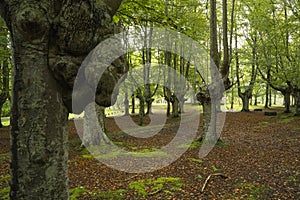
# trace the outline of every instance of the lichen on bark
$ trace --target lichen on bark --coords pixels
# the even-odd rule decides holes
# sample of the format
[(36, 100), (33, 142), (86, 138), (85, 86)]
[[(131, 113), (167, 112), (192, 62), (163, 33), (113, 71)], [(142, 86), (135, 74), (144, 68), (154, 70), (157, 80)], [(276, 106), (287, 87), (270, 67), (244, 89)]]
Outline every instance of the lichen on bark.
[[(11, 149), (12, 153), (11, 170), (11, 186), (10, 199), (68, 199), (67, 158), (67, 127), (68, 113), (72, 112), (71, 97), (75, 78), (82, 61), (97, 44), (114, 33), (115, 27), (112, 21), (112, 17), (121, 0), (105, 1), (106, 6), (100, 7), (96, 6), (94, 0), (73, 1), (69, 0), (60, 1), (56, 0), (49, 1), (19, 0), (2, 0), (0, 4), (0, 14), (5, 20), (11, 34), (13, 53), (13, 72), (14, 76), (12, 97), (11, 132)], [(109, 71), (110, 77), (105, 80), (105, 84), (113, 84), (121, 75), (125, 67), (119, 65), (117, 69)], [(104, 97), (106, 101), (97, 101), (97, 103), (108, 105), (110, 100), (105, 98), (111, 90), (104, 90), (101, 86), (97, 90), (98, 98)], [(112, 68), (117, 67), (113, 63)]]

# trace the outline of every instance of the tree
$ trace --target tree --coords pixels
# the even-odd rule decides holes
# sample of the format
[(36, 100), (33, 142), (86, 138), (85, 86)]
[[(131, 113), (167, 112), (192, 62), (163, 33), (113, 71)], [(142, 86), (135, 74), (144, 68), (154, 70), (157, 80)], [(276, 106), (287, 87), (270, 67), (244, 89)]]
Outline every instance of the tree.
[[(13, 69), (14, 73), (12, 98), (11, 131), (12, 144), (11, 173), (11, 186), (10, 199), (68, 199), (67, 156), (67, 122), (68, 112), (72, 112), (71, 95), (75, 77), (82, 61), (95, 46), (109, 34), (113, 34), (114, 26), (112, 22), (112, 18), (123, 0), (83, 1), (38, 1), (0, 0), (0, 13), (5, 20), (10, 32), (13, 51)], [(97, 90), (96, 102), (100, 105), (107, 107), (110, 103), (110, 94), (116, 79), (123, 70), (123, 66), (112, 65), (115, 70), (107, 74), (104, 80), (100, 80)], [(76, 112), (81, 112), (89, 102), (84, 103)]]

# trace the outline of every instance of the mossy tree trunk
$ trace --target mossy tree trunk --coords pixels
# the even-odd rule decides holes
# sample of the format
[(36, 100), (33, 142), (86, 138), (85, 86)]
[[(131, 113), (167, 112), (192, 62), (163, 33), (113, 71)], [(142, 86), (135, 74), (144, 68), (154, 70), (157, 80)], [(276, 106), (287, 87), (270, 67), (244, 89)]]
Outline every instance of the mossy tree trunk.
[[(10, 31), (13, 53), (13, 82), (11, 124), (11, 149), (12, 153), (11, 168), (11, 184), (10, 199), (68, 199), (67, 145), (67, 127), (68, 113), (72, 111), (71, 97), (74, 81), (81, 63), (90, 51), (108, 34), (112, 34), (112, 16), (119, 7), (121, 0), (107, 1), (91, 1), (87, 0), (74, 2), (69, 0), (61, 1), (41, 1), (1, 0), (0, 5), (0, 14), (5, 20)], [(97, 95), (106, 96), (100, 92), (102, 88), (97, 88)], [(107, 105), (99, 98), (98, 103)]]

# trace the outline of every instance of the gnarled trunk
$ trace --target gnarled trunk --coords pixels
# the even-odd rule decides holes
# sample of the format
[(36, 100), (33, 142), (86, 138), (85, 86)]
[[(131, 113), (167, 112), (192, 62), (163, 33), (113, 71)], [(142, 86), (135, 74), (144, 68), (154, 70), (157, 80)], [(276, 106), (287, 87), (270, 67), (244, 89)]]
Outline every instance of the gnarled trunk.
[[(82, 61), (95, 46), (106, 36), (113, 33), (114, 27), (112, 23), (112, 17), (122, 0), (106, 1), (99, 4), (93, 1), (37, 1), (5, 0), (0, 2), (0, 14), (4, 17), (11, 34), (13, 53), (13, 82), (11, 124), (11, 149), (12, 153), (11, 168), (11, 186), (10, 199), (68, 199), (67, 146), (67, 127), (68, 113), (72, 111), (71, 96), (75, 78)], [(108, 105), (110, 101), (109, 89), (104, 90), (103, 88), (113, 84), (117, 77), (115, 71), (104, 79), (97, 89), (96, 100), (99, 104)], [(76, 111), (81, 112), (86, 105)], [(118, 72), (122, 73), (122, 68), (119, 68)]]
[(240, 111), (245, 112), (249, 112), (250, 111), (249, 108), (249, 104), (251, 96), (250, 96), (246, 94), (242, 94), (244, 95), (240, 95), (240, 97), (242, 100), (242, 110)]

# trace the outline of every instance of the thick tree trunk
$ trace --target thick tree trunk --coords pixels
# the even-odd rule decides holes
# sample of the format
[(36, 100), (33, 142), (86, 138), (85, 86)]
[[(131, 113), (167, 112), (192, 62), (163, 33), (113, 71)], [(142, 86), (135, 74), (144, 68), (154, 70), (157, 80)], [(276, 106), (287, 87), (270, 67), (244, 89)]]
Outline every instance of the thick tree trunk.
[(170, 113), (171, 109), (170, 101), (169, 100), (165, 100), (167, 101), (167, 105), (166, 114), (168, 116), (170, 116), (171, 111)]
[[(109, 140), (106, 135), (106, 131), (105, 120), (106, 116), (105, 115), (105, 108), (101, 106), (99, 106), (93, 103), (91, 103), (85, 108), (84, 123), (84, 131), (82, 144), (87, 147), (90, 146), (95, 146), (99, 145), (103, 143), (109, 144)], [(95, 107), (94, 109), (95, 113), (91, 111), (93, 111), (93, 106)], [(94, 119), (99, 119), (96, 121), (92, 120)], [(97, 128), (100, 127), (100, 129)]]
[[(13, 54), (13, 90), (12, 94), (11, 129), (11, 186), (10, 199), (68, 199), (67, 144), (67, 126), (68, 114), (72, 109), (71, 96), (75, 78), (81, 63), (91, 50), (106, 36), (113, 33), (114, 27), (112, 23), (112, 17), (122, 0), (105, 1), (100, 4), (90, 1), (34, 1), (6, 0), (0, 2), (0, 14), (4, 17), (11, 34)], [(107, 106), (111, 100), (108, 90), (102, 88), (113, 84), (113, 80), (117, 80), (116, 71), (107, 75), (105, 81), (98, 85), (96, 96), (96, 102)], [(122, 73), (122, 65), (117, 71)], [(77, 112), (81, 112), (84, 108), (79, 108)]]
[(294, 94), (295, 100), (295, 116), (300, 116), (300, 89), (295, 89), (294, 92), (295, 96)]
[(202, 134), (200, 138), (201, 141), (202, 139), (202, 142), (210, 144), (215, 142), (218, 139), (217, 136), (216, 128), (217, 124), (217, 113), (216, 104), (211, 102), (212, 101), (207, 101), (202, 104), (203, 108), (203, 129)]
[(179, 117), (179, 103), (178, 99), (174, 96), (173, 98), (172, 96), (172, 117), (175, 118)]
[(242, 110), (240, 111), (245, 112), (249, 112), (250, 110), (249, 109), (249, 105), (250, 97), (249, 99), (248, 95), (245, 94), (241, 97), (242, 101)]
[(182, 98), (180, 98), (179, 104), (180, 108), (179, 106), (180, 113), (184, 113), (184, 107), (185, 101), (184, 97)]
[(47, 59), (47, 46), (42, 43), (35, 45), (29, 45), (18, 33), (12, 32), (12, 39), (14, 50), (14, 72), (11, 123), (12, 127), (11, 134), (12, 153), (11, 170), (12, 176), (10, 198), (13, 199), (68, 199), (67, 157), (67, 128), (68, 112), (63, 102), (62, 89), (57, 83), (49, 69)]

